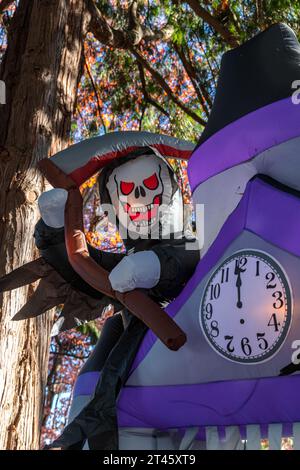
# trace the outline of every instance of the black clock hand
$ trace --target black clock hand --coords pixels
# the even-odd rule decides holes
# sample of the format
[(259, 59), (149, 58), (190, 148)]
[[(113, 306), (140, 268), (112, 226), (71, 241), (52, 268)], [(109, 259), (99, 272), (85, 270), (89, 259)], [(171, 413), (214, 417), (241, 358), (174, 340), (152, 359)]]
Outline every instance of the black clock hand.
[(238, 266), (238, 263), (236, 263), (234, 274), (237, 275), (236, 285), (237, 289), (237, 294), (238, 298), (237, 300), (237, 304), (236, 304), (238, 308), (242, 308), (243, 304), (241, 300), (241, 288), (242, 284), (241, 273), (242, 272), (244, 271)]

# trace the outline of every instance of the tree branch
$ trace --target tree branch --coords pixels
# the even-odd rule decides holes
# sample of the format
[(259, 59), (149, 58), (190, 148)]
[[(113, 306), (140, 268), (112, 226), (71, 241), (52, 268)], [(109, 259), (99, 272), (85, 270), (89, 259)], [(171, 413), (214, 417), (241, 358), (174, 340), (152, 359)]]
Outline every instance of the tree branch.
[(191, 110), (175, 96), (171, 89), (162, 76), (159, 72), (155, 70), (139, 52), (135, 48), (129, 47), (131, 52), (142, 66), (150, 73), (152, 77), (161, 87), (166, 93), (169, 98), (188, 115), (197, 122), (204, 126), (206, 125), (206, 121), (204, 120), (194, 112)]
[(57, 356), (65, 356), (74, 358), (82, 360), (86, 359), (90, 356), (89, 355), (85, 356), (81, 356), (74, 354), (66, 352), (58, 352), (54, 351), (49, 354), (51, 354)]
[(103, 44), (122, 49), (128, 49), (129, 45), (137, 45), (143, 37), (143, 31), (137, 17), (137, 9), (138, 3), (137, 1), (133, 1), (128, 10), (128, 28), (124, 30), (117, 29), (110, 26), (96, 5), (94, 0), (86, 0), (91, 17), (89, 28), (97, 40), (98, 40)]
[[(205, 84), (203, 84), (199, 78), (199, 74), (193, 66), (192, 63), (190, 56), (190, 51), (188, 48), (187, 55), (187, 63), (189, 64), (195, 75), (195, 80), (208, 104), (209, 108), (213, 107), (212, 106), (212, 100), (210, 95), (206, 87), (207, 83)], [(183, 53), (184, 55), (184, 50)]]
[[(201, 49), (206, 59), (208, 66), (209, 69), (211, 73), (212, 79), (214, 83), (215, 89), (217, 86), (217, 82), (216, 78), (212, 65), (210, 61), (209, 55), (208, 55), (206, 50), (203, 46), (200, 39), (198, 37), (198, 41)], [(219, 71), (218, 64), (215, 64), (217, 70)]]
[[(152, 77), (163, 89), (171, 100), (187, 114), (200, 124), (204, 125), (207, 123), (193, 111), (191, 110), (175, 96), (171, 89), (159, 72), (157, 72), (137, 50), (135, 46), (139, 44), (143, 37), (144, 31), (139, 22), (137, 16), (138, 1), (133, 1), (128, 11), (128, 27), (127, 31), (115, 29), (110, 26), (95, 4), (94, 0), (86, 0), (91, 15), (90, 30), (98, 41), (106, 45), (108, 45), (116, 48), (127, 49), (135, 56), (137, 60), (144, 68), (148, 70)], [(148, 98), (152, 100), (152, 104), (157, 107), (157, 105), (148, 94)], [(171, 31), (166, 28), (169, 35)], [(151, 34), (147, 36), (151, 39)]]
[(128, 26), (126, 30), (116, 29), (109, 25), (107, 21), (96, 5), (94, 0), (86, 0), (91, 17), (89, 29), (97, 40), (103, 44), (106, 45), (121, 49), (127, 49), (131, 46), (136, 46), (143, 40), (146, 42), (152, 41), (160, 39), (165, 40), (169, 40), (173, 32), (173, 26), (167, 25), (159, 31), (153, 31), (143, 26), (139, 21), (137, 14), (138, 1), (133, 1), (128, 10)]
[(87, 125), (85, 117), (82, 114), (79, 106), (77, 104), (76, 109), (76, 111), (80, 117), (82, 121), (86, 131), (88, 132), (88, 125)]
[[(186, 2), (193, 10), (196, 14), (212, 27), (215, 31), (219, 33), (226, 43), (232, 47), (238, 47), (239, 43), (236, 37), (218, 20), (213, 16), (204, 8), (200, 4), (197, 0), (186, 0)], [(173, 0), (175, 4), (177, 2)]]
[(256, 16), (257, 22), (260, 27), (262, 27), (264, 23), (264, 14), (263, 1), (261, 0), (256, 0), (255, 4), (256, 8)]
[(161, 40), (166, 41), (166, 42), (170, 40), (174, 32), (174, 28), (172, 25), (166, 24), (162, 29), (155, 31), (154, 31), (149, 28), (142, 26), (143, 32), (143, 37), (142, 39), (146, 42)]
[(92, 75), (88, 63), (87, 65), (86, 57), (85, 59), (85, 66), (91, 83), (93, 90), (95, 94), (97, 105), (98, 114), (103, 128), (104, 129), (104, 133), (107, 133), (107, 130), (103, 119), (101, 106), (99, 97), (97, 89)]
[(131, 4), (128, 11), (128, 15), (129, 19), (128, 24), (128, 33), (131, 37), (131, 41), (132, 45), (136, 45), (140, 43), (140, 42), (143, 37), (143, 31), (140, 23), (137, 16), (138, 1), (134, 0)]
[(158, 103), (150, 96), (146, 88), (146, 81), (143, 67), (140, 62), (137, 61), (137, 64), (141, 81), (144, 98), (145, 101), (158, 109), (160, 112), (168, 117), (170, 117), (169, 113)]
[(211, 100), (209, 94), (203, 85), (199, 82), (196, 71), (190, 61), (185, 54), (183, 48), (174, 43), (173, 46), (180, 59), (185, 70), (191, 82), (200, 102), (203, 110), (208, 118), (209, 114), (209, 110), (208, 106), (212, 107), (211, 106)]
[(147, 106), (147, 102), (146, 101), (143, 103), (141, 115), (139, 119), (139, 132), (143, 131), (142, 130), (142, 125), (143, 121)]

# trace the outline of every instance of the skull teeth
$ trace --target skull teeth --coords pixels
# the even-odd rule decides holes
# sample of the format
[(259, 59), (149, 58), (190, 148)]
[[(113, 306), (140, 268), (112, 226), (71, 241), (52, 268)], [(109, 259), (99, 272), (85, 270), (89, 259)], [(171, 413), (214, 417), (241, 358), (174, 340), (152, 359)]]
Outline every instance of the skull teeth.
[(144, 213), (154, 208), (154, 204), (150, 204), (146, 206), (136, 207), (131, 207), (131, 212), (134, 213), (138, 213), (136, 212), (143, 213)]
[(138, 227), (145, 227), (150, 225), (156, 222), (156, 218), (155, 217), (150, 221), (151, 220), (147, 221), (133, 221), (133, 224)]

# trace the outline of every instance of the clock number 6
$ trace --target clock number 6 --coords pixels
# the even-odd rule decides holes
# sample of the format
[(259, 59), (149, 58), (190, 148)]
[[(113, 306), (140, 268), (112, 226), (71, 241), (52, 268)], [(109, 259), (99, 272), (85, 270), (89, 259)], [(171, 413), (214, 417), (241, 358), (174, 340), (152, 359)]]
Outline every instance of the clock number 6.
[(252, 351), (251, 347), (249, 343), (249, 338), (245, 337), (241, 339), (241, 347), (243, 352), (246, 356), (250, 356)]

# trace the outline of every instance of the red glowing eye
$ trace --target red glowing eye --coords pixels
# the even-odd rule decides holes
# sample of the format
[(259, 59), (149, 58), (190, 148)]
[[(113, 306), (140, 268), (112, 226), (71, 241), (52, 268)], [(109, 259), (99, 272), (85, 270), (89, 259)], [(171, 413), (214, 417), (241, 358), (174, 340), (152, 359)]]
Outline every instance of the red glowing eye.
[(135, 186), (136, 185), (132, 182), (127, 182), (121, 181), (120, 186), (121, 191), (123, 195), (129, 195), (133, 190)]
[(159, 183), (158, 179), (156, 174), (155, 173), (143, 181), (143, 183), (147, 189), (154, 190), (158, 187)]

